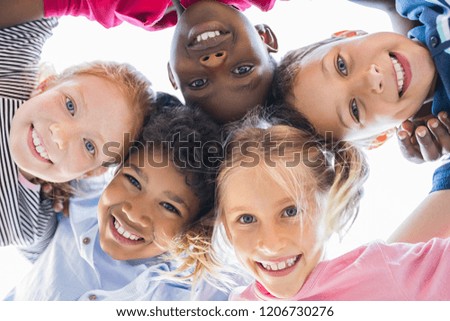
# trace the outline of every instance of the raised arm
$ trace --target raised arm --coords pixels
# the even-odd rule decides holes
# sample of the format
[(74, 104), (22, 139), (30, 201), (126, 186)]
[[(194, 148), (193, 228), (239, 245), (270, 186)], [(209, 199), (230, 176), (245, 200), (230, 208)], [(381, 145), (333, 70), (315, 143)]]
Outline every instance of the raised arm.
[(387, 241), (389, 242), (408, 242), (413, 243), (427, 241), (434, 237), (446, 238), (450, 237), (450, 161), (436, 170), (433, 179), (433, 190), (401, 225), (394, 232)]
[(0, 28), (6, 27), (10, 26), (15, 25), (29, 21), (36, 20), (43, 17), (44, 11), (43, 0), (0, 0)]

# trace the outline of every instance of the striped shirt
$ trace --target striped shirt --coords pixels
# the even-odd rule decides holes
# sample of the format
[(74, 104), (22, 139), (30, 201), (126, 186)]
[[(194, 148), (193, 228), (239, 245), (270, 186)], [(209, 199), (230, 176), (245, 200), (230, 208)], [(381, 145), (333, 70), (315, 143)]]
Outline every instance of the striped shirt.
[(44, 249), (56, 229), (56, 218), (50, 200), (40, 200), (40, 185), (34, 185), (27, 181), (19, 174), (18, 169), (11, 157), (9, 150), (9, 134), (12, 120), (17, 109), (29, 98), (32, 91), (36, 86), (41, 51), (46, 39), (50, 37), (53, 29), (57, 24), (57, 20), (53, 18), (34, 21), (11, 27), (0, 29), (0, 182), (0, 246), (13, 245), (26, 248), (25, 254), (29, 259), (34, 260), (36, 255)]

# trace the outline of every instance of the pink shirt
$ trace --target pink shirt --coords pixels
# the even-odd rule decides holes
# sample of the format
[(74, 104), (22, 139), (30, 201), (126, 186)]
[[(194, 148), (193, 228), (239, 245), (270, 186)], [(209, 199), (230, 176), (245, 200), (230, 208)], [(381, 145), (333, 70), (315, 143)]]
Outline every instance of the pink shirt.
[[(84, 16), (91, 20), (97, 21), (105, 27), (110, 28), (119, 25), (124, 21), (143, 28), (150, 31), (155, 31), (176, 25), (177, 19), (177, 15), (171, 0), (138, 0), (134, 1), (124, 0), (44, 0), (44, 13), (45, 17), (70, 15), (73, 16)], [(234, 6), (242, 11), (253, 5), (264, 11), (269, 11), (273, 6), (276, 0), (219, 0), (223, 3)], [(200, 0), (181, 0), (181, 3), (185, 8)]]
[[(427, 243), (411, 244), (402, 243), (390, 244), (375, 242), (358, 248), (337, 258), (319, 263), (310, 275), (298, 293), (293, 298), (287, 299), (292, 301), (307, 300), (313, 301), (328, 300), (334, 301), (345, 300), (351, 301), (362, 300), (378, 301), (389, 300), (399, 300), (403, 301), (412, 300), (450, 300), (450, 239), (433, 239)], [(239, 288), (233, 291), (229, 300), (277, 300), (258, 283), (254, 283), (246, 288)]]

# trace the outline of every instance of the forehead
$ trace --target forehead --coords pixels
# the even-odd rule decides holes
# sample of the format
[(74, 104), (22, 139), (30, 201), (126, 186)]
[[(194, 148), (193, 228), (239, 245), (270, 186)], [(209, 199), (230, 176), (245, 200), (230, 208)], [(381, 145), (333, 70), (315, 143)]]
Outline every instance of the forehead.
[(365, 51), (374, 49), (378, 50), (386, 45), (391, 45), (394, 43), (401, 43), (405, 42), (409, 43), (413, 43), (411, 40), (404, 36), (396, 33), (390, 32), (378, 32), (369, 34), (361, 35), (345, 38), (335, 38), (335, 41), (333, 41), (320, 45), (309, 53), (302, 61), (306, 62), (310, 59), (315, 58), (322, 56), (326, 54), (332, 50), (337, 48), (348, 49), (360, 49)]
[(147, 146), (134, 151), (123, 166), (131, 168), (147, 179), (152, 184), (152, 188), (157, 189), (160, 187), (162, 189), (170, 190), (178, 194), (196, 198), (192, 190), (186, 183), (186, 176), (174, 165), (173, 161), (169, 158), (168, 153), (154, 150), (152, 147)]
[[(255, 164), (255, 155), (243, 158), (243, 163), (228, 170), (219, 183), (221, 197), (232, 201), (236, 196), (246, 198), (251, 194), (257, 194), (263, 192), (260, 186), (264, 188), (268, 186), (272, 192), (277, 191), (276, 195), (290, 198), (293, 200), (299, 200), (303, 198), (307, 191), (314, 193), (317, 180), (314, 175), (314, 170), (311, 164), (299, 153), (289, 153), (289, 155), (281, 157), (275, 154), (269, 157), (262, 156), (258, 156), (259, 163)], [(247, 190), (242, 195), (242, 189)]]

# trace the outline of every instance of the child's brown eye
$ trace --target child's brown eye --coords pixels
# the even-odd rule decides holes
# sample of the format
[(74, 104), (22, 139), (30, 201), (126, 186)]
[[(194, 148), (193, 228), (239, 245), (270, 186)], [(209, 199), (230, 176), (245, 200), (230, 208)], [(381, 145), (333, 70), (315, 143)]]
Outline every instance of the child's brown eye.
[(232, 73), (239, 75), (244, 75), (252, 71), (254, 67), (250, 65), (243, 65), (233, 69)]
[(167, 210), (174, 213), (175, 214), (181, 217), (181, 213), (180, 212), (176, 207), (169, 203), (165, 202), (162, 202), (159, 204)]
[(207, 79), (197, 79), (189, 83), (189, 87), (196, 89), (198, 89), (204, 87), (207, 83)]
[(131, 184), (139, 190), (143, 189), (142, 188), (141, 185), (137, 179), (131, 175), (127, 174), (123, 174), (130, 183)]

